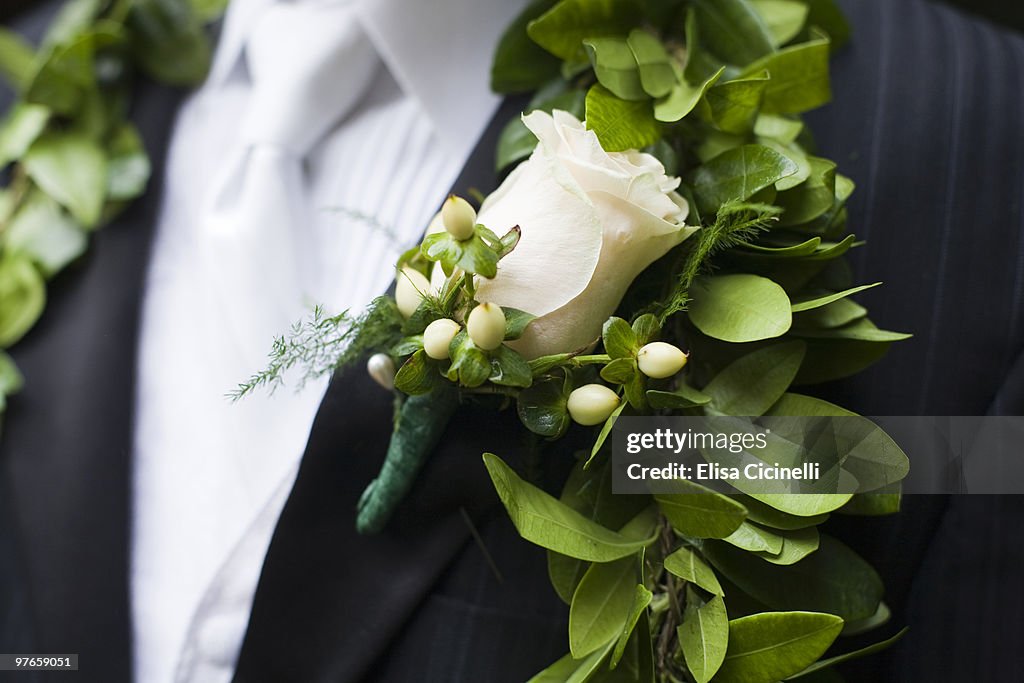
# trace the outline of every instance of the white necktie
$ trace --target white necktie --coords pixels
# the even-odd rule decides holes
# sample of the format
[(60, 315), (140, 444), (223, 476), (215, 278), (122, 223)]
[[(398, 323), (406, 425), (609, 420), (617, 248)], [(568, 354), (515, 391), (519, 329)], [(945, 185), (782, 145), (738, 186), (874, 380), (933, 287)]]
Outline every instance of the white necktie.
[(314, 302), (310, 289), (317, 277), (310, 254), (311, 218), (302, 159), (329, 130), (343, 119), (371, 83), (380, 61), (348, 2), (307, 0), (293, 3), (278, 2), (264, 11), (254, 24), (244, 48), (252, 87), (246, 116), (240, 123), (241, 144), (235, 157), (226, 159), (211, 189), (202, 238), (210, 242), (205, 246), (207, 283), (216, 302), (216, 313), (226, 321), (241, 359), (252, 367), (260, 367), (273, 337), (281, 333)]

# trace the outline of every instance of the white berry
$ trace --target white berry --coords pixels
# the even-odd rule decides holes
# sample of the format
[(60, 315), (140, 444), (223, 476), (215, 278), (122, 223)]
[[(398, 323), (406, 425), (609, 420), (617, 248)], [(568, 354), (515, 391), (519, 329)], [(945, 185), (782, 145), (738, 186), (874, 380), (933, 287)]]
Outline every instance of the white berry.
[(620, 402), (618, 395), (608, 387), (598, 384), (587, 384), (572, 391), (568, 399), (567, 406), (570, 415), (575, 422), (585, 426), (592, 426), (604, 423), (618, 407)]
[(431, 288), (430, 281), (419, 271), (406, 265), (397, 276), (396, 281), (395, 299), (400, 312), (405, 318), (409, 318), (420, 305), (424, 296), (429, 293)]
[(367, 370), (372, 379), (385, 389), (390, 390), (394, 388), (394, 379), (396, 371), (395, 365), (392, 359), (389, 355), (382, 353), (373, 354), (368, 360), (367, 365)]
[(491, 303), (482, 303), (472, 310), (467, 321), (467, 331), (474, 344), (481, 349), (490, 351), (498, 348), (504, 340), (506, 328), (506, 319), (503, 311), (498, 305)]
[(676, 374), (687, 364), (688, 356), (684, 352), (674, 345), (663, 342), (652, 342), (642, 347), (637, 354), (637, 360), (640, 371), (645, 375), (651, 378), (658, 379), (668, 378)]
[(450, 357), (449, 350), (450, 344), (462, 327), (456, 321), (449, 319), (440, 319), (434, 321), (427, 326), (423, 334), (424, 351), (431, 358), (438, 360), (444, 360)]
[(444, 202), (441, 212), (444, 227), (452, 237), (460, 241), (468, 239), (473, 235), (476, 222), (476, 213), (472, 206), (464, 199), (452, 195)]

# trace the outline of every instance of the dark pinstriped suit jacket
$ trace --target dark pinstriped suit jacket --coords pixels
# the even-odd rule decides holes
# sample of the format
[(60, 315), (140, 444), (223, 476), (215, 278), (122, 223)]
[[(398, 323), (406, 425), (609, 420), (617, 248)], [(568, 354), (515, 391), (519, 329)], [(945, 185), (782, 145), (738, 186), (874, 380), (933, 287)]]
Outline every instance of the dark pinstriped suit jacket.
[[(913, 340), (899, 345), (879, 365), (854, 379), (820, 389), (822, 394), (867, 414), (1023, 414), (1024, 399), (1024, 39), (919, 0), (849, 0), (843, 3), (854, 27), (854, 42), (835, 61), (836, 102), (811, 117), (822, 150), (859, 184), (850, 208), (851, 225), (869, 243), (853, 257), (859, 280), (887, 282), (864, 296), (878, 322), (916, 333)], [(352, 533), (352, 507), (387, 440), (388, 401), (357, 371), (336, 379), (320, 411), (295, 489), (285, 509), (265, 564), (236, 677), (238, 681), (339, 681), (501, 682), (522, 680), (565, 652), (565, 610), (547, 587), (543, 555), (520, 542), (494, 502), (477, 457), (515, 418), (469, 415), (462, 418), (462, 436), (437, 453), (422, 485), (386, 535), (363, 540)], [(14, 352), (28, 379), (27, 392), (12, 402), (0, 450), (0, 651), (81, 652), (80, 680), (116, 682), (129, 679), (130, 630), (127, 581), (131, 400), (139, 296), (158, 193), (154, 191), (100, 235), (90, 257), (56, 282), (45, 318)], [(875, 561), (886, 576), (895, 624), (910, 623), (912, 633), (892, 651), (847, 671), (850, 681), (1024, 681), (1024, 594), (1017, 582), (1024, 568), (1024, 498), (994, 497), (908, 498), (903, 515), (883, 520), (836, 520), (834, 529)], [(177, 96), (152, 88), (141, 94), (135, 113), (159, 168)], [(497, 582), (454, 511), (461, 504), (471, 510), (506, 581)], [(456, 187), (489, 186), (494, 125)], [(19, 25), (30, 34), (37, 30), (49, 6)]]

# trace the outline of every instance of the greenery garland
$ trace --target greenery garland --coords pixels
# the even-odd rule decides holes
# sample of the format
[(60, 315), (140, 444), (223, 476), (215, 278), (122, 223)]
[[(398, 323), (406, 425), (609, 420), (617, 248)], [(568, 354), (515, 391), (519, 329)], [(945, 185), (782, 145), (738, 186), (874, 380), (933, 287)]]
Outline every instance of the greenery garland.
[[(275, 342), (271, 366), (240, 387), (236, 395), (281, 383), (287, 369), (301, 368), (306, 379), (335, 371), (376, 350), (369, 372), (397, 389), (396, 431), (380, 475), (360, 500), (357, 526), (364, 532), (379, 531), (416, 477), (457, 404), (453, 399), (494, 402), (496, 410), (513, 400), (524, 427), (540, 437), (557, 441), (574, 421), (595, 426), (592, 448), (582, 454), (557, 499), (489, 453), (483, 458), (500, 497), (522, 537), (547, 549), (552, 587), (569, 606), (569, 653), (533, 680), (762, 683), (834, 674), (821, 669), (886, 647), (903, 633), (871, 647), (822, 659), (839, 635), (863, 633), (888, 621), (882, 583), (874, 569), (849, 548), (817, 528), (833, 513), (877, 515), (899, 510), (898, 487), (836, 497), (725, 495), (682, 481), (679, 495), (613, 496), (606, 439), (619, 415), (853, 415), (793, 388), (847, 377), (864, 369), (907, 335), (878, 329), (850, 297), (878, 283), (856, 286), (843, 256), (860, 244), (847, 231), (846, 203), (855, 186), (832, 161), (814, 155), (811, 135), (799, 114), (830, 101), (829, 55), (848, 38), (848, 26), (832, 0), (537, 0), (509, 27), (496, 51), (491, 83), (497, 92), (536, 92), (528, 110), (565, 110), (586, 121), (606, 151), (644, 149), (681, 178), (697, 233), (641, 274), (605, 327), (596, 352), (569, 352), (527, 361), (512, 348), (534, 316), (506, 308), (501, 321), (475, 296), (480, 279), (492, 278), (521, 235), (515, 228), (502, 235), (468, 221), (458, 198), (445, 203), (440, 230), (399, 260), (398, 300), (381, 296), (361, 317), (317, 315)], [(498, 144), (498, 167), (509, 168), (532, 153), (538, 141), (518, 119), (507, 126)], [(880, 431), (867, 448), (892, 455), (891, 471), (906, 475), (906, 457)], [(675, 342), (658, 348), (670, 376), (644, 369), (643, 353), (658, 338)], [(403, 306), (403, 279), (419, 283), (423, 299)], [(581, 389), (593, 393), (584, 414), (571, 403)], [(439, 291), (425, 286), (437, 267), (446, 275)], [(495, 323), (474, 329), (473, 316)], [(690, 350), (690, 363), (674, 343)]]
[[(226, 0), (72, 0), (66, 3), (49, 27), (37, 50), (9, 30), (0, 28), (0, 74), (17, 93), (17, 100), (0, 124), (0, 167), (6, 170), (8, 182), (0, 191), (0, 349), (10, 349), (32, 328), (45, 308), (47, 283), (87, 251), (90, 234), (108, 222), (144, 191), (152, 169), (137, 129), (128, 119), (133, 89), (140, 76), (170, 85), (191, 87), (203, 82), (209, 68), (211, 47), (203, 25), (222, 13)], [(10, 395), (20, 390), (23, 380), (8, 353), (0, 350), (0, 416)]]

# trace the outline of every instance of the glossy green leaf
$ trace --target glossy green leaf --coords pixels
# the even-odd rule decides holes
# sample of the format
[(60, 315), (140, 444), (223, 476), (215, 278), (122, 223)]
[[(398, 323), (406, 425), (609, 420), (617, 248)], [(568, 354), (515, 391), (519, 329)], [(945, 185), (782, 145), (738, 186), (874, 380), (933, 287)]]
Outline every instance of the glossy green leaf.
[(610, 657), (609, 664), (611, 668), (616, 667), (625, 652), (629, 640), (642, 616), (652, 601), (653, 595), (644, 585), (638, 583), (635, 587), (633, 601), (630, 611)]
[[(458, 332), (451, 342), (449, 348), (449, 354), (451, 361), (447, 374), (449, 380), (471, 388), (480, 386), (488, 379), (492, 372), (491, 361), (486, 354), (474, 344), (464, 329)], [(406, 381), (403, 377), (403, 386)]]
[(509, 307), (503, 307), (506, 323), (505, 340), (508, 341), (519, 339), (525, 331), (528, 326), (537, 317), (529, 313)]
[(901, 505), (901, 495), (897, 493), (864, 493), (854, 495), (838, 512), (851, 515), (876, 516), (894, 514), (900, 511)]
[(755, 126), (769, 78), (765, 72), (746, 78), (738, 78), (716, 84), (705, 92), (711, 119), (716, 127), (725, 132), (745, 136)]
[(762, 145), (744, 145), (725, 152), (699, 167), (689, 178), (702, 215), (713, 215), (723, 203), (734, 200), (746, 200), (762, 189), (773, 185), (779, 180), (797, 172), (797, 165), (776, 151)]
[(773, 139), (782, 144), (789, 144), (795, 142), (804, 129), (804, 125), (800, 120), (779, 115), (769, 114), (762, 114), (757, 117), (754, 129), (755, 136)]
[(616, 359), (626, 358), (630, 359), (634, 358), (639, 349), (636, 334), (628, 322), (621, 318), (611, 317), (604, 324), (602, 330), (602, 339), (605, 350), (611, 358)]
[(847, 636), (853, 636), (865, 633), (888, 623), (891, 618), (891, 611), (886, 603), (882, 601), (873, 615), (867, 618), (859, 620), (855, 620), (845, 623), (842, 635)]
[(678, 577), (694, 584), (715, 595), (724, 596), (724, 592), (716, 575), (709, 565), (692, 550), (686, 547), (681, 547), (664, 559), (664, 566), (665, 570)]
[(422, 349), (415, 352), (402, 366), (395, 375), (395, 388), (411, 396), (426, 394), (435, 388), (442, 380), (433, 361), (426, 356)]
[(529, 23), (549, 10), (556, 4), (558, 0), (533, 0), (523, 10), (504, 32), (500, 40), (493, 59), (491, 71), (491, 90), (500, 93), (510, 93), (534, 90), (559, 74), (559, 61), (533, 41), (526, 32)]
[(599, 671), (614, 643), (609, 642), (606, 646), (581, 659), (575, 659), (571, 654), (567, 654), (547, 668), (530, 679), (527, 683), (585, 683), (591, 680), (593, 675)]
[(645, 91), (641, 82), (639, 67), (630, 46), (625, 39), (618, 37), (590, 38), (584, 41), (590, 59), (599, 83), (617, 97), (628, 100), (646, 100), (650, 97)]
[(655, 495), (659, 508), (675, 529), (684, 535), (696, 538), (723, 538), (734, 532), (743, 522), (746, 516), (746, 509), (739, 503), (725, 496), (693, 482), (681, 479), (671, 482), (677, 493)]
[(881, 281), (872, 284), (855, 287), (840, 292), (810, 297), (798, 297), (794, 299), (792, 309), (794, 313), (806, 311), (825, 306), (844, 298), (872, 288), (881, 285)]
[(681, 648), (687, 667), (697, 683), (708, 683), (717, 672), (724, 661), (728, 647), (730, 626), (725, 604), (721, 595), (715, 595), (706, 603), (700, 602), (696, 592), (687, 586), (687, 601), (682, 624), (676, 629)]
[[(808, 155), (809, 171), (807, 178), (798, 185), (788, 187), (784, 185), (785, 181), (780, 181), (778, 188), (780, 192), (775, 202), (784, 210), (779, 222), (780, 226), (785, 227), (807, 223), (823, 215), (832, 208), (835, 197), (835, 182), (836, 164), (828, 160)], [(790, 148), (796, 149), (796, 145), (791, 145)]]
[(751, 497), (746, 495), (741, 495), (737, 498), (747, 509), (749, 519), (761, 525), (781, 530), (797, 530), (812, 527), (822, 523), (828, 519), (828, 513), (808, 516), (799, 516), (784, 512)]
[(775, 683), (781, 679), (801, 671), (821, 657), (838, 635), (842, 627), (843, 620), (833, 615), (810, 612), (769, 612), (740, 618), (729, 622), (729, 647), (715, 683)]
[(701, 42), (713, 53), (725, 61), (737, 65), (745, 65), (771, 52), (773, 48), (771, 34), (759, 15), (747, 0), (695, 0), (693, 6), (696, 20), (699, 26)]
[(44, 309), (46, 298), (45, 284), (36, 267), (24, 256), (5, 254), (0, 263), (0, 348), (7, 348), (17, 342), (36, 322)]
[(721, 540), (738, 548), (752, 552), (764, 552), (770, 554), (777, 554), (782, 551), (783, 541), (782, 537), (775, 531), (764, 528), (745, 520), (734, 532)]
[(6, 247), (13, 251), (27, 256), (35, 262), (46, 277), (51, 277), (84, 252), (87, 246), (87, 236), (53, 199), (36, 189), (27, 196), (7, 227)]
[(458, 240), (445, 231), (431, 234), (425, 237), (421, 246), (422, 255), (428, 260), (442, 263), (446, 273), (456, 268), (487, 278), (496, 277), (498, 258), (496, 252), (483, 241), (478, 233), (465, 240)]
[(554, 55), (566, 60), (579, 59), (583, 52), (583, 40), (611, 36), (624, 36), (640, 22), (641, 17), (638, 6), (628, 0), (564, 0), (528, 25), (528, 34), (534, 41)]
[(795, 315), (793, 326), (795, 330), (809, 327), (830, 328), (843, 326), (865, 317), (868, 312), (866, 308), (849, 299), (841, 298), (834, 301)]
[(87, 227), (94, 227), (99, 221), (107, 191), (107, 162), (105, 153), (89, 138), (70, 133), (46, 133), (38, 138), (30, 147), (23, 159), (23, 163), (28, 174), (45, 192), (65, 206), (80, 223)]
[(784, 49), (755, 61), (744, 70), (745, 76), (769, 71), (770, 79), (766, 86), (762, 108), (767, 113), (783, 114), (804, 112), (827, 103), (831, 98), (829, 74), (829, 40), (816, 40)]
[(719, 79), (723, 73), (725, 68), (723, 67), (702, 82), (695, 86), (682, 79), (677, 82), (664, 97), (655, 104), (654, 115), (657, 120), (669, 123), (679, 121), (695, 109), (702, 98)]
[[(833, 339), (829, 340), (808, 340), (808, 351), (795, 384), (817, 384), (851, 376), (863, 370), (876, 362), (886, 354), (892, 343), (853, 340), (849, 339)], [(794, 328), (794, 334), (805, 335), (805, 327), (798, 332)]]
[(643, 346), (651, 342), (656, 341), (661, 330), (661, 325), (657, 317), (652, 314), (645, 314), (638, 317), (632, 324), (632, 328), (635, 335), (636, 343), (638, 347)]
[(787, 531), (776, 530), (772, 532), (782, 540), (781, 549), (777, 552), (755, 552), (754, 554), (766, 561), (778, 565), (791, 565), (800, 561), (818, 549), (820, 542), (819, 532), (814, 526)]
[(723, 575), (744, 592), (772, 609), (818, 611), (836, 615), (850, 621), (865, 618), (875, 614), (882, 596), (883, 584), (877, 573), (866, 561), (842, 543), (822, 533), (818, 549), (793, 565), (781, 566), (763, 562), (752, 562), (749, 553), (724, 543), (707, 543), (704, 549), (705, 558)]
[(778, 337), (784, 334), (791, 328), (792, 317), (790, 300), (782, 288), (767, 278), (745, 273), (696, 278), (690, 291), (689, 316), (694, 325), (702, 332), (708, 336), (730, 342), (743, 343)]
[(851, 31), (844, 14), (834, 0), (803, 0), (810, 8), (807, 24), (825, 31), (830, 39), (832, 52), (848, 44)]
[(806, 3), (795, 0), (750, 0), (751, 4), (761, 17), (772, 37), (773, 45), (777, 47), (786, 44), (797, 36), (805, 25), (810, 10)]
[(674, 391), (647, 390), (646, 394), (647, 400), (650, 406), (656, 409), (684, 409), (706, 405), (712, 400), (710, 396), (691, 387), (682, 382)]
[(627, 41), (638, 67), (641, 84), (645, 92), (652, 97), (661, 97), (668, 94), (676, 84), (677, 76), (669, 55), (661, 41), (655, 36), (645, 30), (635, 29), (630, 34)]
[(880, 343), (901, 341), (910, 338), (912, 334), (879, 330), (870, 320), (862, 319), (841, 327), (824, 329), (802, 329), (799, 334), (803, 337), (826, 339), (846, 339)]
[(600, 648), (616, 637), (622, 632), (629, 617), (633, 603), (637, 574), (637, 562), (635, 557), (627, 556), (612, 562), (594, 563), (586, 572), (575, 591), (569, 613), (569, 641), (571, 654), (578, 659)]
[(805, 353), (805, 344), (799, 340), (763, 347), (742, 356), (718, 373), (702, 391), (713, 398), (706, 410), (711, 414), (742, 416), (760, 416), (770, 409), (785, 393), (797, 375)]
[(528, 388), (520, 392), (517, 401), (517, 410), (520, 420), (528, 429), (536, 434), (550, 438), (558, 438), (568, 429), (571, 419), (568, 413), (567, 402), (571, 389), (561, 378), (546, 378), (535, 382)]
[(588, 128), (594, 131), (605, 150), (611, 152), (640, 149), (652, 144), (660, 138), (660, 127), (654, 116), (651, 101), (627, 101), (617, 97), (601, 85), (597, 84), (588, 91), (586, 99), (586, 123)]
[(529, 365), (521, 355), (506, 345), (503, 345), (491, 352), (489, 381), (498, 385), (524, 388), (530, 386), (532, 382), (532, 374)]
[(632, 539), (597, 524), (543, 491), (525, 482), (494, 454), (486, 453), (483, 458), (496, 489), (514, 525), (524, 539), (541, 546), (568, 556), (593, 562), (606, 563), (634, 554), (653, 539)]

